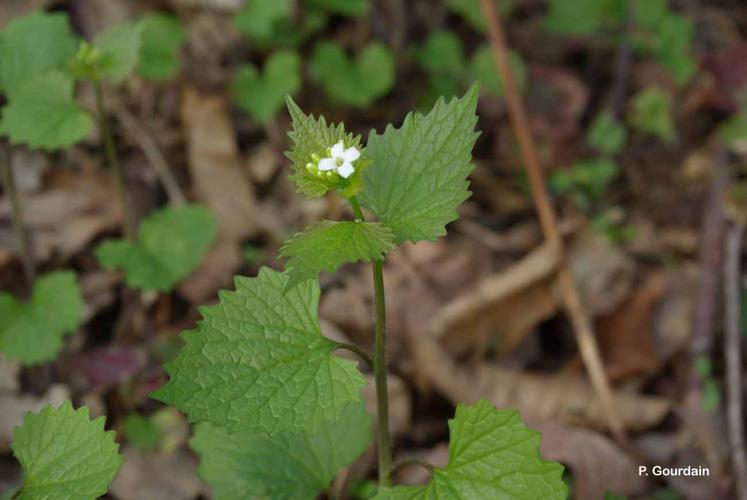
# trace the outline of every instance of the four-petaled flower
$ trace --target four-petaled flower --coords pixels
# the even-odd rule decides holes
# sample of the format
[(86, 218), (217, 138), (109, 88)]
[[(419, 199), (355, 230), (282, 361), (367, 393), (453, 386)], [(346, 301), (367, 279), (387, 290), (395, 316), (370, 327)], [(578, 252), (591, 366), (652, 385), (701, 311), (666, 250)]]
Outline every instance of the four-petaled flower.
[(336, 171), (342, 177), (347, 179), (356, 171), (352, 163), (362, 156), (360, 152), (356, 147), (350, 147), (346, 149), (342, 140), (330, 148), (330, 157), (321, 159), (318, 163), (318, 171)]

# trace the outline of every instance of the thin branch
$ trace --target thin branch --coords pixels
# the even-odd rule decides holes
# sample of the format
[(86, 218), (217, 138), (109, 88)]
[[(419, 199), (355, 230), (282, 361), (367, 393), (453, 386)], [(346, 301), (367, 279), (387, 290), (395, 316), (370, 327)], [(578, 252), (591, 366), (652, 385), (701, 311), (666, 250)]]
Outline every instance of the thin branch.
[[(488, 24), (488, 31), (493, 55), (505, 88), (505, 96), (513, 128), (530, 182), (534, 201), (544, 237), (551, 246), (558, 249), (560, 256), (564, 255), (564, 248), (557, 222), (557, 218), (546, 188), (545, 180), (521, 100), (509, 65), (508, 52), (499, 18), (493, 0), (481, 0), (482, 10)], [(619, 410), (603, 367), (598, 347), (589, 318), (582, 303), (573, 276), (562, 257), (558, 272), (558, 282), (562, 292), (565, 309), (572, 324), (581, 356), (587, 369), (592, 384), (605, 412), (611, 430), (617, 440), (624, 443), (625, 433)]]
[(737, 497), (742, 500), (747, 500), (747, 458), (745, 454), (745, 441), (742, 399), (743, 395), (742, 380), (742, 351), (740, 325), (741, 268), (740, 264), (742, 245), (744, 238), (744, 225), (735, 222), (728, 230), (725, 248), (724, 277), (725, 321), (724, 355), (726, 362), (727, 404), (727, 418), (733, 470), (736, 481)]
[[(702, 355), (710, 357), (712, 355), (716, 325), (717, 310), (719, 306), (724, 234), (726, 229), (726, 217), (724, 212), (722, 198), (731, 177), (728, 161), (728, 151), (724, 148), (719, 148), (715, 153), (710, 184), (704, 206), (698, 241), (698, 262), (699, 278), (693, 318), (690, 346), (691, 356), (693, 360)], [(702, 394), (702, 382), (700, 377), (692, 362), (688, 380), (689, 392)]]
[(609, 106), (615, 118), (619, 119), (622, 116), (626, 95), (628, 91), (628, 86), (632, 56), (630, 38), (630, 34), (635, 18), (635, 6), (633, 0), (624, 0), (625, 12), (625, 22), (621, 34), (621, 38), (618, 48), (614, 69), (614, 74), (615, 78), (609, 98)]
[(166, 192), (171, 204), (178, 206), (186, 203), (186, 198), (168, 163), (155, 140), (144, 124), (140, 123), (125, 107), (117, 103), (114, 107), (114, 114), (138, 145), (143, 152), (149, 163), (157, 175)]
[(36, 272), (33, 251), (28, 231), (24, 225), (22, 208), (17, 193), (14, 176), (13, 167), (7, 143), (3, 140), (0, 144), (0, 166), (3, 189), (10, 202), (12, 223), (19, 247), (19, 256), (23, 269), (29, 294), (33, 288)]

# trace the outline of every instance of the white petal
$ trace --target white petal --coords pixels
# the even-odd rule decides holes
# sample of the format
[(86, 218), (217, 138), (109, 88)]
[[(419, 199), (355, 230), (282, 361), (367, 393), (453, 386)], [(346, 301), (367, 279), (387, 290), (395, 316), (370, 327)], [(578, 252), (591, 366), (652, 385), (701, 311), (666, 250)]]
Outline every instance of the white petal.
[(343, 165), (337, 168), (337, 171), (340, 176), (346, 179), (350, 177), (355, 171), (355, 169), (352, 165), (351, 163), (346, 161)]
[(361, 155), (360, 151), (356, 148), (354, 147), (350, 147), (345, 150), (343, 154), (343, 159), (347, 162), (352, 162), (358, 159)]
[(330, 151), (331, 153), (331, 157), (336, 159), (339, 158), (343, 158), (344, 156), (345, 151), (344, 149), (344, 145), (342, 141), (340, 141), (332, 147)]
[(328, 171), (333, 170), (337, 168), (337, 164), (335, 159), (331, 158), (324, 158), (319, 161), (317, 168), (321, 171)]

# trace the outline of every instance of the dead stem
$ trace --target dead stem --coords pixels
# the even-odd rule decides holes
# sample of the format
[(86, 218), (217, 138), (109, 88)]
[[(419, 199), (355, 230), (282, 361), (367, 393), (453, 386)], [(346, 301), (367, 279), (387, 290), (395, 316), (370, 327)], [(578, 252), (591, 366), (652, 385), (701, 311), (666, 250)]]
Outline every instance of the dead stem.
[(727, 405), (727, 413), (728, 431), (731, 450), (733, 471), (736, 482), (737, 497), (742, 500), (747, 500), (747, 458), (745, 454), (745, 443), (742, 401), (743, 394), (742, 385), (742, 348), (740, 326), (741, 268), (740, 264), (742, 245), (744, 238), (744, 226), (740, 223), (733, 223), (728, 230), (725, 248), (724, 274), (725, 322), (724, 355), (726, 363)]
[(3, 189), (10, 202), (12, 223), (19, 247), (19, 256), (23, 269), (28, 289), (28, 293), (31, 293), (36, 275), (36, 271), (33, 253), (29, 234), (24, 225), (22, 209), (17, 193), (15, 183), (12, 163), (7, 143), (3, 140), (0, 144), (0, 163), (1, 177)]
[[(488, 24), (488, 31), (493, 55), (505, 88), (505, 96), (513, 128), (530, 182), (535, 204), (543, 234), (547, 242), (563, 256), (564, 252), (563, 242), (557, 226), (557, 218), (546, 189), (545, 181), (525, 114), (508, 61), (508, 52), (499, 18), (492, 0), (481, 0), (482, 9)], [(610, 429), (619, 442), (626, 442), (625, 433), (618, 407), (611, 390), (602, 362), (589, 318), (582, 303), (573, 277), (565, 261), (561, 258), (558, 271), (558, 282), (562, 291), (564, 306), (572, 324), (581, 355), (596, 393), (605, 411)]]
[(165, 190), (171, 204), (177, 206), (182, 205), (186, 202), (186, 198), (170, 168), (170, 167), (153, 136), (144, 125), (137, 120), (125, 107), (118, 103), (114, 107), (114, 114), (138, 145), (158, 177)]

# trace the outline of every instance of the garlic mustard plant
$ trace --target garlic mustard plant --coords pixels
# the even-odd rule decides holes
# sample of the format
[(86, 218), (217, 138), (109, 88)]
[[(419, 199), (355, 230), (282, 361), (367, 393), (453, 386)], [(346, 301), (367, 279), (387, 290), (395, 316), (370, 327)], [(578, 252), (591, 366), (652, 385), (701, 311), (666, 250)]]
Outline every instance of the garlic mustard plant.
[[(389, 430), (386, 354), (386, 312), (384, 292), (384, 261), (387, 254), (404, 241), (434, 240), (446, 234), (446, 225), (458, 218), (457, 207), (470, 196), (468, 176), (473, 171), (472, 148), (479, 134), (475, 131), (478, 90), (474, 86), (463, 97), (438, 101), (428, 114), (410, 113), (399, 129), (389, 125), (383, 133), (371, 132), (364, 146), (360, 137), (347, 133), (343, 124), (328, 124), (324, 118), (307, 115), (288, 97), (288, 106), (292, 120), (291, 176), (301, 194), (314, 198), (333, 192), (345, 199), (353, 210), (354, 220), (322, 221), (293, 236), (280, 251), (288, 259), (284, 273), (264, 267), (255, 278), (235, 277), (235, 290), (220, 292), (218, 304), (200, 309), (203, 317), (196, 328), (181, 335), (185, 344), (178, 356), (164, 366), (171, 379), (151, 396), (182, 410), (197, 427), (191, 445), (201, 458), (200, 474), (213, 488), (217, 499), (254, 498), (311, 498), (328, 489), (337, 472), (360, 455), (370, 442), (372, 420), (364, 414), (361, 391), (366, 382), (359, 365), (374, 372), (377, 407), (375, 419), (379, 469), (378, 499), (516, 498), (521, 499), (558, 499), (567, 497), (561, 465), (540, 458), (538, 433), (526, 427), (515, 410), (498, 410), (485, 400), (469, 406), (459, 405), (450, 426), (449, 464), (443, 468), (428, 466), (432, 479), (423, 486), (392, 486), (392, 445)], [(320, 272), (333, 272), (343, 263), (372, 262), (376, 323), (371, 354), (364, 346), (341, 343), (323, 336), (319, 321)], [(341, 348), (358, 354), (360, 364), (332, 354)]]

